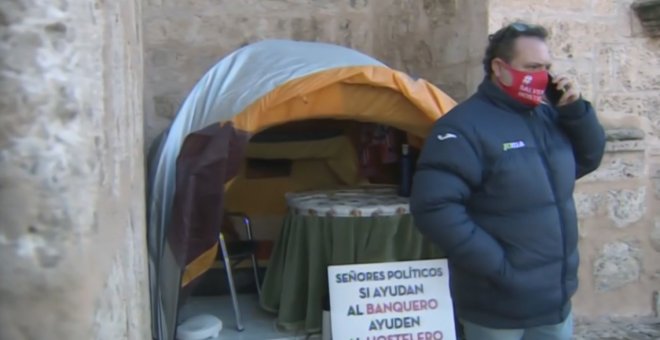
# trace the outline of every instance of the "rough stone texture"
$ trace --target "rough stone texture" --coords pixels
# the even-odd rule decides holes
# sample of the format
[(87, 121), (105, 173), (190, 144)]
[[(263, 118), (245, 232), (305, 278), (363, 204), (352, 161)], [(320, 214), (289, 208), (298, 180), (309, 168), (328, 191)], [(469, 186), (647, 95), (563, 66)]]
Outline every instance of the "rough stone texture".
[(619, 318), (615, 319), (609, 318), (605, 318), (597, 320), (583, 320), (579, 319), (575, 320), (575, 327), (573, 340), (655, 340), (660, 339), (660, 321), (652, 319), (632, 319), (628, 318), (624, 319)]
[(574, 199), (578, 216), (581, 219), (593, 217), (597, 216), (603, 209), (602, 208), (604, 207), (605, 195), (601, 193), (594, 193), (576, 192), (574, 195)]
[[(585, 97), (595, 105), (604, 126), (610, 133), (610, 141), (605, 149), (607, 153), (600, 168), (579, 181), (575, 197), (580, 223), (580, 244), (582, 259), (580, 274), (581, 286), (575, 299), (576, 315), (589, 317), (608, 316), (626, 317), (653, 314), (653, 308), (650, 302), (659, 282), (655, 277), (660, 270), (657, 254), (649, 240), (655, 216), (660, 213), (660, 180), (651, 178), (655, 168), (660, 169), (660, 109), (660, 40), (648, 38), (631, 8), (632, 0), (542, 0), (531, 2), (520, 0), (491, 0), (489, 4), (488, 31), (492, 32), (517, 18), (545, 25), (550, 31), (550, 44), (554, 58), (554, 71), (575, 77)], [(629, 239), (643, 240), (630, 247)]]
[(639, 140), (644, 139), (645, 135), (643, 130), (636, 128), (618, 128), (616, 129), (611, 129), (606, 131), (608, 141), (616, 141), (635, 140)]
[(626, 227), (641, 220), (645, 214), (646, 210), (646, 188), (644, 187), (635, 190), (613, 190), (608, 193), (608, 206), (609, 216), (615, 226), (619, 228)]
[(601, 163), (601, 165), (597, 170), (586, 176), (581, 181), (582, 183), (593, 182), (609, 182), (641, 178), (645, 176), (645, 171), (644, 154), (639, 152), (633, 152), (622, 155), (615, 154), (607, 153)]
[(611, 153), (630, 152), (635, 151), (642, 152), (647, 151), (648, 144), (643, 141), (619, 141), (607, 143), (605, 149), (606, 153)]
[(616, 241), (605, 245), (602, 250), (599, 257), (595, 262), (594, 274), (596, 278), (596, 287), (599, 292), (605, 292), (617, 289), (639, 280), (641, 272), (641, 266), (639, 258), (639, 250), (629, 243)]
[(142, 143), (142, 52), (139, 2), (125, 1), (92, 2), (82, 0), (52, 1), (0, 0), (0, 259), (0, 339), (24, 340), (31, 339), (75, 340), (82, 339), (150, 339), (144, 217), (144, 179)]

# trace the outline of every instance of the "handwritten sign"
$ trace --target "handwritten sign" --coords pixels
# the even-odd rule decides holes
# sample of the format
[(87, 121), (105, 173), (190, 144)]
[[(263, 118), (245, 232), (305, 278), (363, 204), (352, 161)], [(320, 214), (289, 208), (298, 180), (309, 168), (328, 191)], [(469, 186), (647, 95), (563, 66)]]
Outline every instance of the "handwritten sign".
[(352, 340), (456, 340), (452, 302), (449, 289), (448, 265), (446, 259), (332, 266), (328, 266), (332, 333), (333, 339)]

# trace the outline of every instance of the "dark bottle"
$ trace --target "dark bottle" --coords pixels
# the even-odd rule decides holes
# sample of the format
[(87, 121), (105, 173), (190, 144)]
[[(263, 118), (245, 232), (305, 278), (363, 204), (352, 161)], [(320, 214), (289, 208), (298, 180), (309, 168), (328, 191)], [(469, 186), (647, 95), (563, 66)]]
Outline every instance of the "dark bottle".
[(402, 146), (400, 164), (400, 171), (399, 190), (398, 195), (404, 197), (409, 197), (411, 192), (412, 172), (412, 158), (410, 154), (409, 145), (404, 143)]

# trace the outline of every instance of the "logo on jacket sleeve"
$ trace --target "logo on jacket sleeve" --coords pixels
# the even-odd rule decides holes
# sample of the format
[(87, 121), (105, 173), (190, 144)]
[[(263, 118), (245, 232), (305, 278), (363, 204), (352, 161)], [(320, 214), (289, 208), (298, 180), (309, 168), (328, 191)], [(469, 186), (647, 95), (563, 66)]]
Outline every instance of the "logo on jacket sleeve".
[(525, 145), (524, 141), (520, 140), (520, 141), (511, 142), (507, 143), (503, 143), (503, 151), (507, 151), (512, 149), (516, 149), (525, 147)]
[(446, 134), (441, 134), (437, 135), (438, 140), (443, 141), (450, 139), (454, 139), (458, 137), (455, 134), (451, 133), (444, 133)]

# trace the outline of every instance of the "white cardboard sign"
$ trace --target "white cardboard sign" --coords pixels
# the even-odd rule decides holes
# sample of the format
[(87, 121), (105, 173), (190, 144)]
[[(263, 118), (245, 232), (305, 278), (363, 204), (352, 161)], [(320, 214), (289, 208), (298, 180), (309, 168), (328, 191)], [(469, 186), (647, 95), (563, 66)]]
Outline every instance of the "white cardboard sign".
[(329, 266), (328, 272), (331, 312), (332, 338), (339, 340), (455, 340), (454, 316), (449, 287), (449, 273), (446, 259)]

